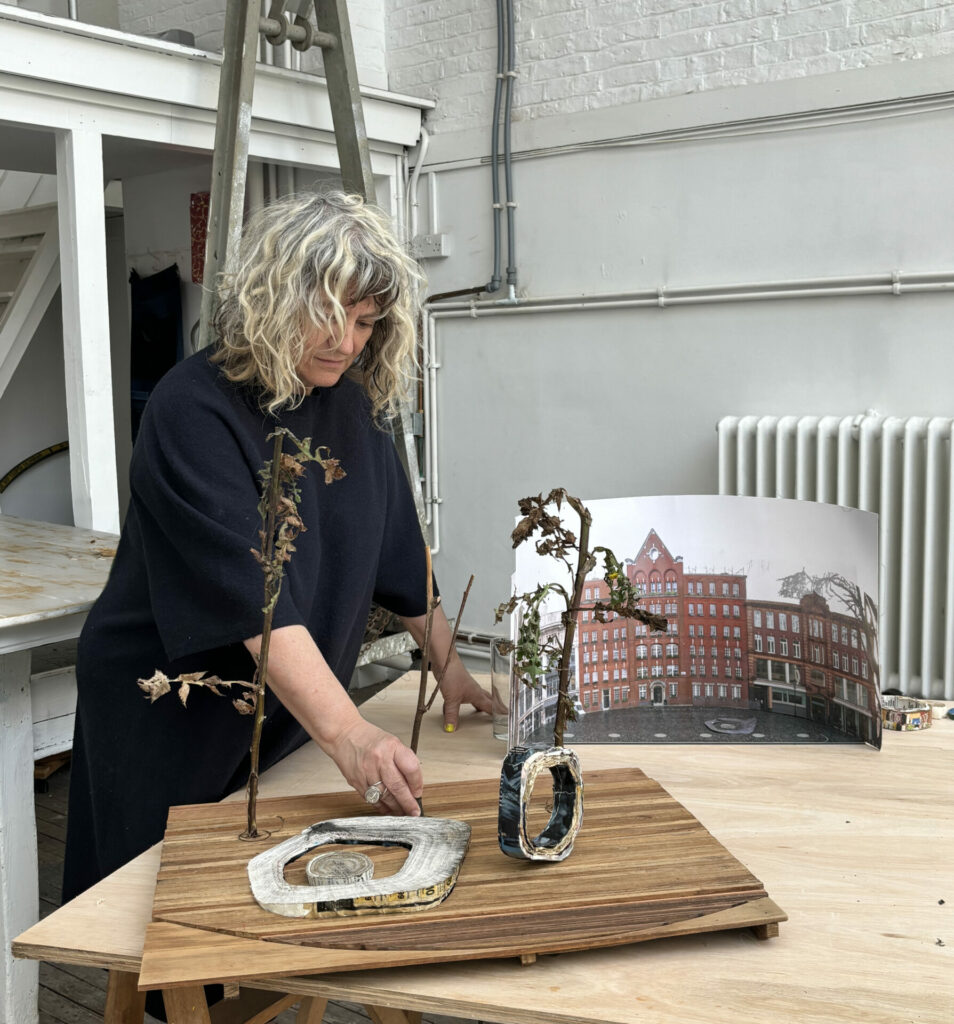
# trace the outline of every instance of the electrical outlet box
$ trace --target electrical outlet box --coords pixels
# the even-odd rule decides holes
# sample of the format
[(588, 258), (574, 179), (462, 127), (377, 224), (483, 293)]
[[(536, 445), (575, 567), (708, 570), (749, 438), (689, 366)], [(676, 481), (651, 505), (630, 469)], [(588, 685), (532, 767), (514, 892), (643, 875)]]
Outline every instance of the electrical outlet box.
[(415, 235), (410, 244), (410, 253), (414, 258), (423, 259), (446, 257), (450, 255), (450, 236), (446, 234)]

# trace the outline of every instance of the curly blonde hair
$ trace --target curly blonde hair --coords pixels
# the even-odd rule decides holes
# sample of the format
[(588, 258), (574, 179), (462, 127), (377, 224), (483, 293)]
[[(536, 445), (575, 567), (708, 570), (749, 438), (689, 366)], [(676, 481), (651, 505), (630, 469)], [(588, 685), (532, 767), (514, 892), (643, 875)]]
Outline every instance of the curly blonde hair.
[(295, 370), (303, 358), (305, 334), (315, 328), (342, 338), (347, 318), (346, 307), (373, 298), (381, 315), (362, 354), (346, 375), (362, 383), (378, 421), (395, 415), (415, 369), (417, 304), (415, 284), (423, 279), (418, 267), (405, 253), (384, 213), (356, 195), (331, 191), (294, 194), (277, 200), (256, 213), (244, 228), (235, 272), (221, 276), (214, 325), (219, 339), (213, 358), (231, 381), (255, 385), (263, 392), (262, 408), (269, 413), (299, 405), (308, 391)]

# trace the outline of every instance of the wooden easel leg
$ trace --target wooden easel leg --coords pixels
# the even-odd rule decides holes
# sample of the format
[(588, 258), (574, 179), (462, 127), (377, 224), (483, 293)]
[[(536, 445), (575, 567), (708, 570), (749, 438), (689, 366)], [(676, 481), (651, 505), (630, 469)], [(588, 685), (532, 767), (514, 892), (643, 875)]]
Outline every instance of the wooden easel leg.
[(108, 975), (106, 1002), (104, 1014), (104, 1024), (141, 1024), (144, 1018), (146, 993), (137, 990), (138, 975), (132, 972), (109, 970)]
[(303, 998), (300, 1003), (297, 1016), (297, 1024), (322, 1024), (326, 1011), (328, 1000), (317, 996)]
[(422, 1015), (420, 1012), (387, 1007), (381, 1007), (365, 1004), (365, 1008), (374, 1024), (421, 1024)]
[(188, 987), (163, 989), (163, 997), (169, 1024), (211, 1024), (208, 1006), (203, 986), (190, 986)]

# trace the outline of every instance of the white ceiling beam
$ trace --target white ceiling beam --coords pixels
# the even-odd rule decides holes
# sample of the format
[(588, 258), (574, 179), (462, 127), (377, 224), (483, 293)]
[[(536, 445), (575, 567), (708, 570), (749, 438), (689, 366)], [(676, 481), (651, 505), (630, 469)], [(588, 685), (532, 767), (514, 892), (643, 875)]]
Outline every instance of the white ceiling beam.
[[(221, 55), (73, 23), (54, 25), (50, 19), (38, 19), (19, 8), (0, 6), (0, 73), (16, 79), (27, 88), (35, 82), (42, 92), (81, 93), (93, 104), (101, 103), (150, 109), (162, 122), (208, 112), (214, 117), (217, 105)], [(269, 123), (291, 139), (302, 129), (330, 133), (334, 132), (325, 79), (312, 75), (264, 65), (257, 66), (252, 128)], [(419, 139), (422, 110), (435, 106), (433, 102), (362, 87), (362, 103), (370, 147), (378, 142), (412, 147)], [(30, 124), (16, 106), (8, 105), (4, 118)], [(97, 128), (104, 134), (123, 134), (97, 119)], [(162, 100), (155, 100), (155, 82), (162, 82)]]
[(47, 204), (7, 210), (0, 213), (0, 240), (22, 238), (32, 235), (40, 235), (44, 233), (55, 216), (55, 210), (56, 204)]
[(78, 129), (57, 133), (56, 144), (64, 353), (71, 482), (74, 523), (77, 527), (119, 533), (119, 515), (112, 392), (111, 352), (108, 313), (102, 136), (97, 132)]
[(55, 213), (47, 210), (45, 224), (48, 229), (36, 249), (0, 321), (0, 397), (9, 384), (18, 365), (53, 297), (59, 284), (59, 244)]

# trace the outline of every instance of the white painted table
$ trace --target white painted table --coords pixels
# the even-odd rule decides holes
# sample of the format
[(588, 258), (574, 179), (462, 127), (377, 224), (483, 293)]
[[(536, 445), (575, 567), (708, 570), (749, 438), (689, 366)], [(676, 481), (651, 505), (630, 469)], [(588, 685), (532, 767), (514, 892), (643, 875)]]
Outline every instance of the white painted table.
[(0, 1024), (31, 1024), (37, 1020), (38, 965), (12, 959), (10, 941), (39, 918), (37, 847), (33, 795), (33, 720), (30, 691), (31, 651), (34, 647), (77, 638), (89, 609), (106, 581), (117, 541), (114, 535), (0, 515), (0, 778), (0, 976)]

